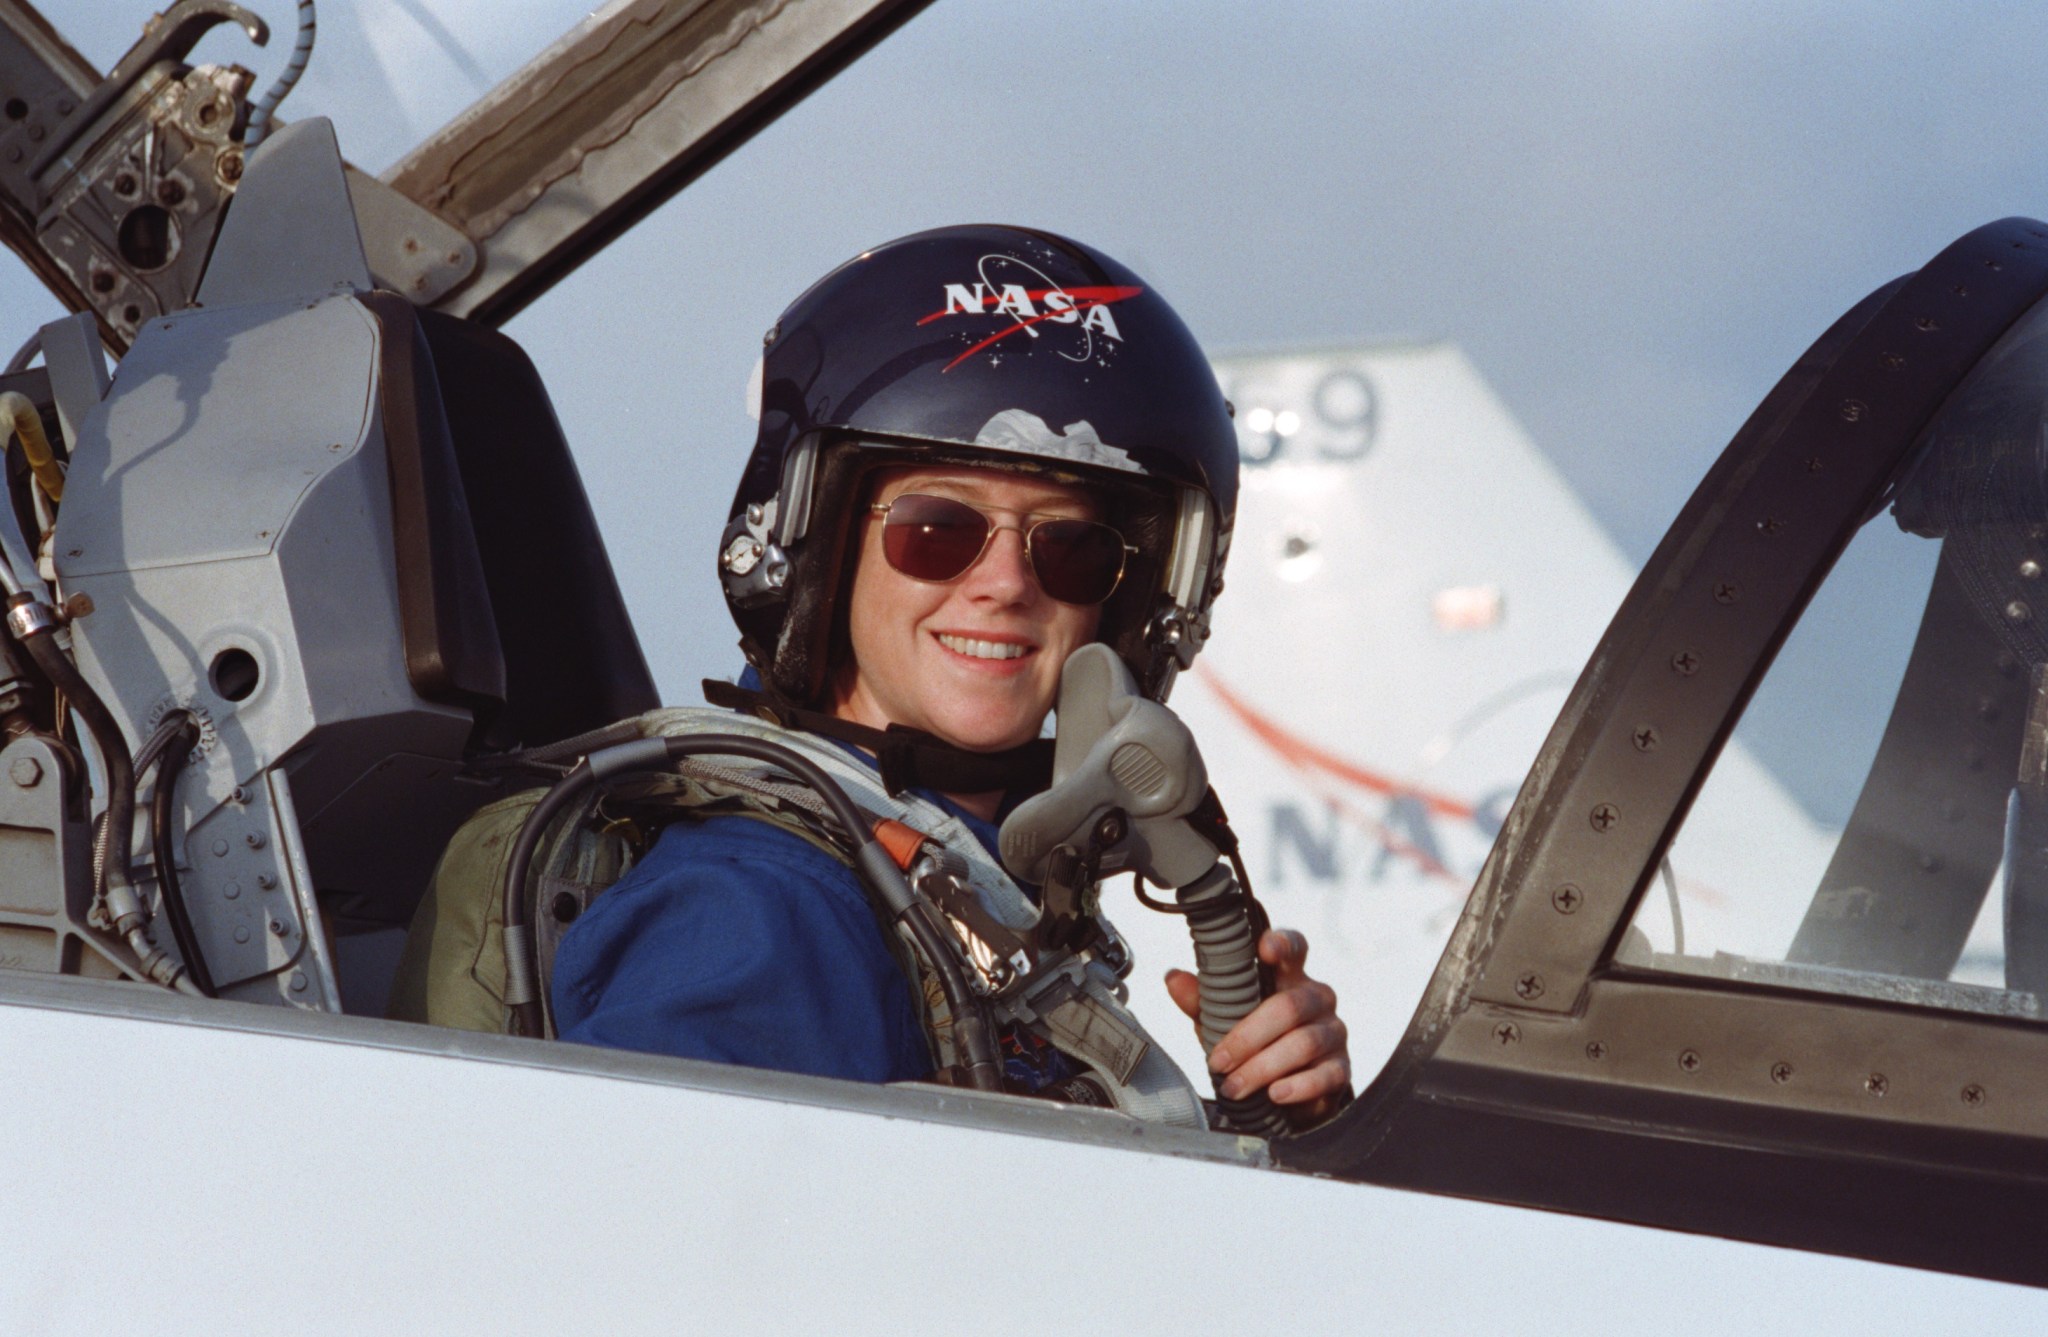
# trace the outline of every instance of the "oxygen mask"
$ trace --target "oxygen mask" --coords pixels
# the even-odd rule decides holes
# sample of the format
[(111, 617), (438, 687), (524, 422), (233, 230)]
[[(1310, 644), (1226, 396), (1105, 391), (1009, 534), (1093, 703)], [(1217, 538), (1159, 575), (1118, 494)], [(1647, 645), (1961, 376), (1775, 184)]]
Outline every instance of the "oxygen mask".
[[(1043, 915), (1053, 921), (1093, 915), (1099, 878), (1126, 871), (1175, 891), (1175, 904), (1145, 903), (1186, 916), (1194, 942), (1200, 994), (1198, 1029), (1206, 1053), (1259, 1004), (1267, 991), (1255, 952), (1264, 917), (1235, 866), (1235, 845), (1190, 730), (1169, 708), (1142, 695), (1122, 660), (1106, 645), (1092, 644), (1073, 653), (1063, 667), (1058, 703), (1052, 785), (1015, 809), (1000, 828), (1001, 855), (1012, 876), (1042, 886)], [(1287, 1123), (1262, 1091), (1244, 1100), (1218, 1099), (1223, 1118), (1237, 1130), (1270, 1137), (1287, 1133)]]

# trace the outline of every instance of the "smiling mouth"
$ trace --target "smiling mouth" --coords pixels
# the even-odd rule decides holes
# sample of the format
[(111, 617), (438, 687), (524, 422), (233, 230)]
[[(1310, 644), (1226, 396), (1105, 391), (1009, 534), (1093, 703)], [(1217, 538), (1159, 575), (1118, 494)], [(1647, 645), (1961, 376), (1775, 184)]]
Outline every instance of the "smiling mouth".
[(969, 638), (943, 633), (936, 633), (936, 637), (942, 645), (956, 653), (973, 658), (996, 661), (1018, 659), (1031, 652), (1031, 647), (1021, 644), (994, 642)]

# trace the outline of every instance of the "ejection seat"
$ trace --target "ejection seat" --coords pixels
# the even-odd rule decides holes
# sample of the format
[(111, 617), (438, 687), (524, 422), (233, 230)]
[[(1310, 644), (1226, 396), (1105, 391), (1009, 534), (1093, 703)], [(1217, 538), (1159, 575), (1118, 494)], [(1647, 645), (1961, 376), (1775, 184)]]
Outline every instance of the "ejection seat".
[[(189, 759), (138, 777), (163, 797), (131, 866), (154, 915), (170, 919), (199, 993), (303, 1008), (379, 1010), (397, 944), (451, 831), (504, 788), (480, 759), (561, 739), (655, 706), (655, 691), (561, 430), (533, 365), (508, 337), (376, 290), (362, 250), (332, 128), (315, 118), (279, 130), (251, 157), (193, 307), (144, 324), (110, 384), (76, 329), (78, 373), (63, 418), (77, 429), (51, 544), (58, 591), (83, 613), (68, 628), (78, 673), (132, 749), (176, 726), (190, 731)], [(80, 772), (50, 729), (5, 740), (0, 765), (69, 777), (64, 785), (14, 786), (4, 818), (15, 840), (0, 853), (0, 927), (13, 969), (165, 978), (93, 918), (90, 817)]]
[[(659, 700), (576, 468), (536, 367), (512, 338), (472, 322), (414, 306), (395, 294), (375, 292), (359, 299), (381, 327), (383, 402), (406, 675), (421, 698), (470, 710), (475, 721), (467, 750), (473, 757), (556, 742), (655, 707)], [(447, 828), (441, 827), (428, 860), (403, 887), (349, 893), (335, 927), (407, 923)], [(315, 870), (345, 869), (367, 833), (340, 828), (323, 841), (317, 819), (307, 829)]]
[[(394, 521), (406, 627), (408, 672), (423, 695), (462, 697), (469, 666), (490, 657), (485, 625), (492, 628), (503, 681), (495, 703), (480, 708), (475, 745), (493, 750), (551, 743), (656, 706), (656, 691), (568, 446), (536, 368), (512, 338), (473, 322), (414, 307), (392, 294), (376, 293), (364, 300), (385, 328), (391, 358), (412, 357), (418, 455), (401, 478), (399, 453), (393, 452)], [(396, 348), (408, 319), (415, 322), (409, 351)]]
[[(394, 529), (408, 678), (422, 697), (473, 710), (472, 754), (490, 755), (555, 742), (652, 709), (659, 701), (575, 467), (536, 368), (511, 338), (468, 321), (416, 308), (395, 295), (378, 293), (363, 299), (384, 330)], [(410, 879), (405, 898), (352, 904), (366, 925), (389, 925), (394, 912), (410, 923), (392, 1014), (421, 1020), (426, 1014), (419, 992), (438, 944), (445, 955), (452, 925), (438, 924), (439, 904), (418, 905), (427, 880)], [(467, 947), (498, 942), (483, 924), (461, 930), (463, 971), (497, 966), (496, 955)], [(447, 856), (458, 861), (476, 857), (462, 846)], [(392, 422), (409, 418), (413, 431), (392, 431)]]
[[(391, 518), (406, 676), (421, 698), (470, 711), (475, 722), (465, 752), (473, 759), (559, 741), (654, 708), (659, 699), (569, 448), (536, 367), (512, 338), (474, 322), (416, 307), (398, 295), (379, 291), (358, 298), (380, 328), (380, 395), (391, 490)], [(409, 927), (408, 952), (426, 948), (435, 933), (431, 912), (417, 923), (414, 914), (454, 826), (498, 790), (449, 778), (454, 802), (429, 805), (433, 814), (400, 843), (410, 848), (401, 870), (393, 868), (390, 838), (342, 807), (309, 816), (304, 833), (350, 1005), (383, 1010), (393, 969), (394, 927)]]

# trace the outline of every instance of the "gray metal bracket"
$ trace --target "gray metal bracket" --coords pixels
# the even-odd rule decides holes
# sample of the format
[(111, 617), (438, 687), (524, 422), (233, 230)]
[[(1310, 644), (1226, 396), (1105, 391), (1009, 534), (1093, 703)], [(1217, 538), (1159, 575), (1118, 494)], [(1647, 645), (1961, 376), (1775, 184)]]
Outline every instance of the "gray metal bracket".
[(61, 161), (74, 172), (79, 164), (66, 158), (66, 153), (116, 105), (129, 100), (160, 65), (177, 66), (209, 31), (223, 23), (236, 22), (258, 47), (268, 43), (268, 27), (260, 17), (227, 0), (179, 0), (167, 10), (148, 19), (141, 37), (69, 118), (64, 121), (28, 169), (31, 176), (40, 178)]
[(368, 291), (373, 287), (333, 128), (328, 119), (317, 117), (295, 123), (272, 134), (249, 158), (233, 209), (222, 226), (196, 299), (208, 307), (316, 299), (341, 290)]
[(69, 797), (77, 779), (78, 760), (47, 738), (31, 736), (14, 739), (0, 750), (0, 867), (7, 871), (0, 879), (0, 969), (104, 978), (140, 978), (126, 945), (90, 926), (91, 881), (90, 833), (82, 814), (74, 810)]
[(42, 326), (39, 339), (67, 449), (75, 445), (86, 417), (104, 398), (111, 382), (96, 322), (90, 313), (80, 312)]

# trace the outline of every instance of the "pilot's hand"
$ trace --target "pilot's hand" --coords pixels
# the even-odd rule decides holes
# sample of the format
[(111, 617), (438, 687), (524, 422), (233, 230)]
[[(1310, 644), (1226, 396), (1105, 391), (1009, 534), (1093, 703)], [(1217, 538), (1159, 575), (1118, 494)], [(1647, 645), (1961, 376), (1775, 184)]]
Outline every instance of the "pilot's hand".
[[(1235, 1100), (1263, 1088), (1296, 1124), (1312, 1123), (1333, 1114), (1348, 1091), (1351, 1075), (1345, 1023), (1336, 1015), (1336, 991), (1306, 974), (1307, 939), (1294, 930), (1269, 930), (1259, 939), (1258, 956), (1274, 971), (1275, 992), (1234, 1027), (1208, 1056), (1211, 1072), (1227, 1075), (1220, 1092)], [(1192, 1019), (1199, 1015), (1199, 985), (1195, 974), (1177, 969), (1168, 971), (1165, 984), (1175, 1003)]]

